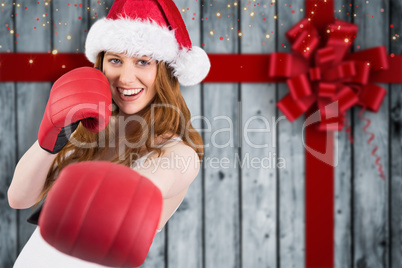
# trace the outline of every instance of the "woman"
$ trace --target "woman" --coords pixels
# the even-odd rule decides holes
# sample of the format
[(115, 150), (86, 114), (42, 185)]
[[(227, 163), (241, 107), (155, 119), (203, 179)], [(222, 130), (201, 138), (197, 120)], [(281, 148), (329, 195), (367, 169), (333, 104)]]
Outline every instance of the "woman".
[[(10, 206), (17, 209), (28, 208), (45, 198), (61, 170), (71, 163), (95, 160), (109, 161), (130, 167), (153, 182), (161, 191), (163, 198), (163, 208), (158, 227), (160, 231), (183, 200), (189, 186), (198, 173), (203, 152), (201, 137), (190, 123), (190, 113), (180, 92), (179, 82), (183, 85), (191, 85), (199, 83), (208, 73), (210, 66), (208, 58), (203, 50), (192, 45), (179, 11), (171, 0), (140, 1), (130, 0), (116, 0), (107, 17), (95, 23), (88, 33), (86, 44), (86, 55), (89, 60), (95, 63), (95, 67), (101, 70), (108, 80), (114, 108), (109, 124), (101, 132), (89, 132), (83, 123), (69, 125), (73, 133), (67, 144), (61, 146), (59, 151), (48, 148), (38, 141), (26, 152), (17, 165), (8, 193)], [(52, 267), (64, 265), (68, 267), (98, 267), (98, 265), (67, 256), (55, 250), (45, 243), (36, 230), (18, 258), (14, 267)], [(169, 161), (163, 167), (160, 160)]]

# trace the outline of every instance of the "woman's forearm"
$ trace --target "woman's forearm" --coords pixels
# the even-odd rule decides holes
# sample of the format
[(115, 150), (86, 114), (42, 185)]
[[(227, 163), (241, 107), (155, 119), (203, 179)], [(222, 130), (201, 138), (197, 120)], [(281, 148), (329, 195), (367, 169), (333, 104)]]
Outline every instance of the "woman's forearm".
[(38, 198), (42, 191), (50, 167), (57, 154), (51, 154), (42, 149), (39, 145), (38, 141), (36, 141), (19, 161), (15, 169), (12, 181), (8, 191), (8, 200), (11, 207), (17, 209), (29, 208), (37, 202)]

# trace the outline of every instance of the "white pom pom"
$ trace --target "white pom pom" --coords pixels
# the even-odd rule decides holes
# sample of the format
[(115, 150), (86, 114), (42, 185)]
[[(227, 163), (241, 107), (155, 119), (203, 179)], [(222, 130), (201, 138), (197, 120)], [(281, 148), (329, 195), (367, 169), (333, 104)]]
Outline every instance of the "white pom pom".
[(191, 50), (182, 49), (174, 62), (170, 64), (174, 70), (174, 74), (178, 79), (180, 84), (184, 86), (189, 86), (194, 85), (199, 83), (206, 77), (209, 72), (210, 68), (210, 62), (208, 57), (205, 51), (199, 47), (193, 46)]

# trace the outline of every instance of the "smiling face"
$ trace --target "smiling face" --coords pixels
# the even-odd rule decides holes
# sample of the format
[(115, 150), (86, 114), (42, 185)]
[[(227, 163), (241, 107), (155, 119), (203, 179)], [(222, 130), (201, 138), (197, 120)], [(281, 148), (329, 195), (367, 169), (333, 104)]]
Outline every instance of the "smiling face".
[(134, 57), (128, 57), (123, 54), (119, 53), (106, 52), (103, 61), (103, 71), (109, 81), (113, 100), (119, 108), (119, 112), (122, 116), (136, 114), (150, 104), (150, 103), (156, 94), (155, 83), (157, 72), (157, 62), (146, 56), (138, 58)]

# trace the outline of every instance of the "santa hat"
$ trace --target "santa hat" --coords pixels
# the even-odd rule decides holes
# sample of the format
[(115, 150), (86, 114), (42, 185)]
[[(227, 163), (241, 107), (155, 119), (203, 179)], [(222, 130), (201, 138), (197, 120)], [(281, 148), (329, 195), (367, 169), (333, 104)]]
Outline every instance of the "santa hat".
[(106, 51), (110, 51), (118, 53), (123, 53), (129, 56), (148, 56), (158, 61), (163, 61), (169, 64), (173, 69), (173, 73), (178, 79), (179, 83), (185, 86), (193, 85), (201, 82), (209, 72), (210, 66), (209, 58), (203, 49), (192, 45), (190, 38), (183, 20), (179, 11), (172, 0), (115, 0), (115, 1), (106, 18), (99, 20), (93, 24), (87, 36), (85, 47), (86, 49), (85, 53), (87, 58), (94, 63), (99, 52)]

